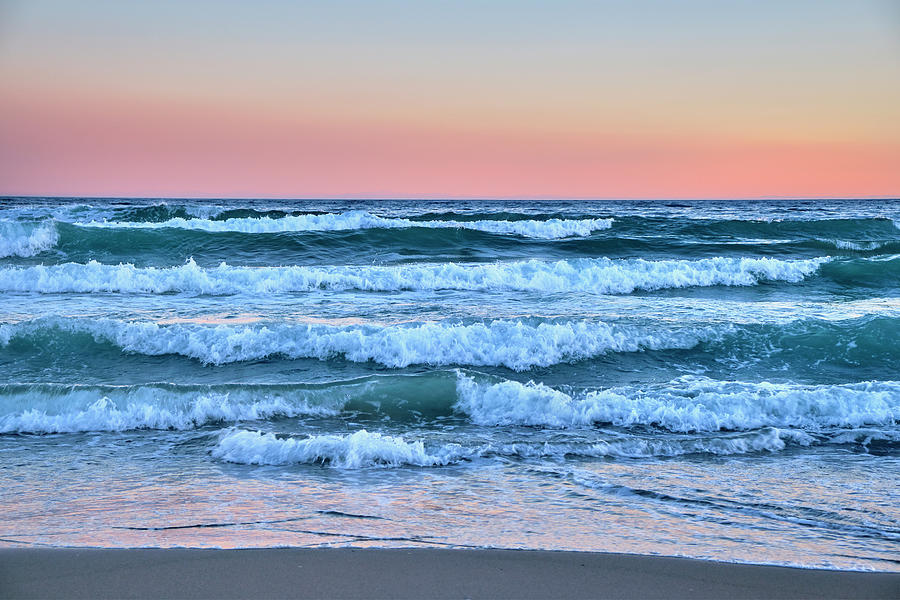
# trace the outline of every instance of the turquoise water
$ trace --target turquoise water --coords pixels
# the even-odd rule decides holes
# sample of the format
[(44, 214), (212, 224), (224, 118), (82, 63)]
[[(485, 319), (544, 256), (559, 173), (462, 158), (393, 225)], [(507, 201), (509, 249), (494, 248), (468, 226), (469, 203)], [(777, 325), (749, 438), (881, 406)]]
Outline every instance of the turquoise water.
[(0, 199), (0, 543), (7, 545), (256, 547), (261, 546), (460, 546), (618, 551), (850, 569), (900, 570), (900, 201), (619, 202), (186, 200)]

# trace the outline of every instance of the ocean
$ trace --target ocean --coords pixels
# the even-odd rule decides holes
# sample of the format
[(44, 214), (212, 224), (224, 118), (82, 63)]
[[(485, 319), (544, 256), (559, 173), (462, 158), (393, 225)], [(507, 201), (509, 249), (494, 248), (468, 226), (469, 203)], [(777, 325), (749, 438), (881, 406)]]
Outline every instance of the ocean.
[(66, 199), (4, 198), (0, 211), (0, 545), (100, 547), (460, 547), (608, 551), (842, 569), (900, 571), (900, 201), (337, 201)]

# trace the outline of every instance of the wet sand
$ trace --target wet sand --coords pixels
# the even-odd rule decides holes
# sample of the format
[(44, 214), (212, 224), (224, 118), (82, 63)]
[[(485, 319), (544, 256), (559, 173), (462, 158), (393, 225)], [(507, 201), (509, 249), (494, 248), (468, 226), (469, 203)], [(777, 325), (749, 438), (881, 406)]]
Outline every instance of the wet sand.
[(420, 549), (263, 549), (241, 550), (158, 549), (10, 549), (0, 549), (0, 598), (524, 598), (728, 598), (900, 598), (900, 573), (864, 573), (731, 564), (687, 559), (596, 553), (486, 550)]

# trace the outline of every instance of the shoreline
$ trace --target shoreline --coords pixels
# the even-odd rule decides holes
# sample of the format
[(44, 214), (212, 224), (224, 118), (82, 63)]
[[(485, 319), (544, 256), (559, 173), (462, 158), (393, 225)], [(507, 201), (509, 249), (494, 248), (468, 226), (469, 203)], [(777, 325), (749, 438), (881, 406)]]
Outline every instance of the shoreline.
[(0, 596), (7, 598), (464, 598), (660, 598), (685, 597), (693, 600), (707, 598), (900, 598), (900, 573), (831, 570), (719, 562), (695, 559), (626, 554), (532, 550), (299, 548), (237, 549), (232, 550), (204, 549), (0, 548)]

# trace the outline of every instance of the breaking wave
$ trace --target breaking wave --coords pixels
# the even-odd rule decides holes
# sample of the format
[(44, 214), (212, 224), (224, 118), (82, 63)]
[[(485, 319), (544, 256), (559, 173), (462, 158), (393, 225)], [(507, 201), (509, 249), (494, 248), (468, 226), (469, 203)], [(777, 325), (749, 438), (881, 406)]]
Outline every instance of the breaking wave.
[[(593, 432), (595, 425), (610, 425), (634, 431), (663, 430), (677, 434), (701, 434), (754, 431), (768, 428), (795, 429), (813, 433), (827, 432), (840, 443), (866, 443), (866, 428), (878, 427), (880, 435), (900, 422), (900, 382), (880, 381), (826, 385), (808, 385), (785, 383), (723, 381), (689, 375), (663, 383), (565, 391), (539, 383), (502, 380), (461, 370), (412, 375), (380, 375), (319, 384), (250, 384), (182, 385), (161, 383), (136, 385), (7, 384), (0, 386), (0, 433), (53, 433), (147, 429), (189, 430), (213, 424), (297, 417), (348, 417), (400, 423), (445, 418), (455, 415), (482, 427), (533, 427)], [(494, 444), (489, 451), (506, 455), (528, 456), (541, 452), (604, 456), (608, 440), (594, 443), (545, 442), (544, 451), (526, 443)], [(653, 441), (655, 456), (663, 453), (659, 441)], [(616, 440), (619, 455), (627, 455), (621, 440)], [(684, 446), (684, 439), (665, 437), (676, 441), (679, 449)]]
[(698, 454), (715, 455), (733, 455), (782, 451), (790, 444), (805, 446), (815, 443), (814, 438), (801, 431), (766, 428), (758, 431), (701, 438), (667, 438), (636, 436), (567, 443), (479, 443), (467, 445), (437, 441), (429, 442), (422, 440), (408, 441), (400, 437), (361, 430), (345, 435), (326, 434), (296, 437), (238, 429), (226, 430), (211, 451), (212, 456), (227, 462), (251, 465), (319, 464), (346, 469), (411, 466), (422, 467), (440, 467), (483, 458), (497, 457), (527, 459), (561, 459), (565, 457), (638, 459), (656, 457), (672, 457)]
[(359, 386), (347, 386), (342, 390), (326, 389), (314, 386), (258, 385), (192, 385), (156, 384), (133, 386), (101, 386), (45, 384), (7, 384), (0, 386), (0, 407), (9, 412), (0, 415), (0, 433), (60, 433), (90, 431), (121, 431), (137, 429), (165, 429), (186, 430), (217, 422), (233, 422), (306, 415), (336, 415), (346, 400), (359, 391)]
[(54, 222), (48, 221), (37, 224), (33, 223), (25, 224), (12, 221), (0, 221), (0, 258), (15, 256), (20, 257), (29, 257), (34, 256), (52, 248), (57, 244), (59, 238)]
[(895, 242), (889, 241), (856, 241), (836, 239), (831, 239), (817, 238), (817, 241), (831, 246), (837, 249), (844, 250), (849, 250), (861, 252), (872, 252), (886, 247)]
[(620, 223), (626, 231), (646, 231), (653, 227), (664, 227), (673, 234), (682, 237), (690, 236), (730, 238), (735, 239), (817, 239), (840, 240), (895, 240), (897, 232), (895, 221), (884, 217), (839, 218), (788, 219), (762, 219), (750, 217), (750, 218), (671, 218), (617, 217), (617, 230)]
[(524, 458), (554, 458), (573, 457), (596, 458), (629, 458), (674, 457), (699, 454), (712, 455), (736, 455), (766, 452), (777, 452), (785, 449), (790, 444), (808, 446), (815, 443), (815, 438), (801, 431), (772, 428), (765, 428), (761, 430), (734, 434), (700, 437), (672, 437), (628, 436), (586, 443), (507, 444), (489, 450), (500, 455)]
[(364, 429), (348, 435), (313, 435), (305, 438), (279, 437), (275, 434), (241, 430), (234, 430), (225, 434), (211, 452), (214, 457), (229, 462), (260, 465), (280, 465), (296, 463), (314, 464), (319, 463), (341, 468), (355, 468), (381, 466), (440, 466), (458, 462), (468, 455), (459, 445), (445, 445), (432, 452), (427, 451), (422, 441), (407, 442), (400, 437), (368, 432)]
[(180, 355), (212, 365), (279, 357), (289, 359), (341, 359), (360, 363), (371, 362), (393, 368), (421, 365), (499, 366), (519, 371), (596, 358), (612, 353), (695, 349), (705, 357), (727, 362), (791, 358), (815, 365), (828, 362), (848, 367), (895, 364), (900, 358), (900, 348), (894, 341), (900, 332), (900, 320), (894, 317), (865, 316), (838, 321), (803, 319), (781, 323), (719, 324), (668, 327), (619, 324), (584, 320), (503, 319), (471, 323), (449, 321), (388, 325), (367, 324), (342, 326), (321, 324), (263, 323), (243, 325), (166, 324), (102, 319), (49, 317), (0, 325), (0, 349), (16, 354), (42, 352), (52, 343), (55, 357), (65, 350), (81, 354), (90, 342), (109, 345), (124, 352), (150, 356)]
[(191, 259), (184, 266), (165, 268), (140, 268), (130, 264), (106, 265), (93, 261), (86, 264), (69, 263), (51, 266), (13, 267), (0, 270), (0, 290), (47, 293), (87, 292), (164, 293), (178, 292), (221, 295), (252, 293), (304, 292), (319, 289), (381, 291), (416, 290), (506, 290), (548, 292), (576, 291), (609, 294), (626, 294), (634, 291), (705, 286), (750, 286), (765, 281), (799, 282), (831, 259), (783, 260), (768, 258), (732, 258), (718, 257), (698, 260), (579, 259), (550, 262), (534, 260), (491, 264), (418, 264), (394, 266), (274, 267), (234, 267), (223, 263), (213, 268), (201, 268)]
[(109, 343), (124, 351), (147, 355), (178, 354), (213, 365), (273, 357), (330, 359), (338, 356), (354, 362), (373, 362), (396, 368), (415, 364), (501, 366), (519, 370), (583, 359), (611, 352), (635, 352), (647, 349), (692, 348), (702, 339), (703, 331), (663, 331), (653, 332), (615, 326), (602, 322), (579, 321), (530, 323), (510, 320), (497, 320), (487, 323), (463, 324), (429, 322), (408, 326), (348, 326), (279, 324), (246, 326), (207, 326), (188, 324), (160, 325), (153, 323), (105, 320), (50, 318), (0, 325), (0, 345), (5, 346), (17, 341), (44, 344), (46, 336), (88, 336), (96, 341)]
[(257, 217), (239, 217), (220, 220), (210, 219), (177, 217), (159, 222), (111, 221), (96, 221), (75, 223), (84, 227), (121, 228), (171, 228), (197, 230), (212, 232), (270, 233), (287, 232), (340, 231), (346, 230), (406, 228), (435, 228), (468, 229), (497, 234), (509, 234), (542, 239), (557, 239), (576, 236), (585, 237), (596, 231), (611, 228), (613, 220), (608, 218), (578, 219), (518, 220), (514, 221), (494, 220), (463, 221), (459, 220), (414, 220), (403, 218), (387, 218), (374, 215), (366, 211), (356, 210), (338, 213), (290, 215), (277, 218), (267, 216)]
[(479, 383), (472, 378), (461, 374), (458, 381), (458, 400), (456, 408), (478, 425), (514, 425), (571, 427), (605, 423), (623, 427), (652, 426), (674, 432), (711, 432), (723, 430), (741, 431), (767, 427), (814, 429), (896, 424), (900, 417), (900, 382), (871, 382), (837, 385), (811, 385), (732, 382), (689, 376), (665, 383), (641, 387), (624, 387), (593, 391), (572, 395), (539, 383), (508, 381), (493, 384)]

